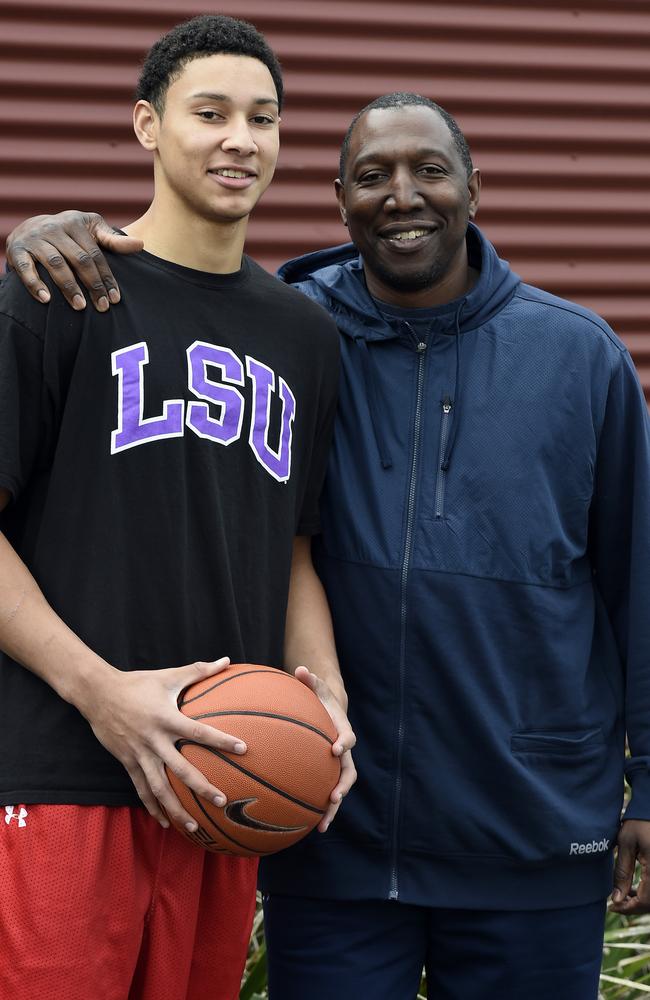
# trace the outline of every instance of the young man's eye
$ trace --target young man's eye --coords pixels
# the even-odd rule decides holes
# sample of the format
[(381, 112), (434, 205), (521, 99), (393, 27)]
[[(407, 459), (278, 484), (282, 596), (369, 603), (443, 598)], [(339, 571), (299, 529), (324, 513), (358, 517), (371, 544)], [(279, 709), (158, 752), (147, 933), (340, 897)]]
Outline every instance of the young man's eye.
[(204, 110), (196, 113), (202, 120), (209, 121), (213, 121), (220, 120), (221, 116), (217, 112), (213, 110)]
[(272, 115), (263, 114), (259, 114), (252, 117), (252, 121), (257, 125), (272, 125), (276, 122)]

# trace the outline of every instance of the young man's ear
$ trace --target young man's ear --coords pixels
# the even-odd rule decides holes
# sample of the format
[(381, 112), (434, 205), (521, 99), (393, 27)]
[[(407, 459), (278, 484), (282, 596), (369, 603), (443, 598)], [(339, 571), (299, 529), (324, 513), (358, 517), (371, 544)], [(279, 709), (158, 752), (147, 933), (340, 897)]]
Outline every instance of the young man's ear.
[(154, 151), (157, 147), (157, 136), (160, 119), (156, 111), (150, 102), (143, 100), (139, 100), (136, 104), (133, 111), (133, 126), (137, 139), (144, 148), (149, 151)]

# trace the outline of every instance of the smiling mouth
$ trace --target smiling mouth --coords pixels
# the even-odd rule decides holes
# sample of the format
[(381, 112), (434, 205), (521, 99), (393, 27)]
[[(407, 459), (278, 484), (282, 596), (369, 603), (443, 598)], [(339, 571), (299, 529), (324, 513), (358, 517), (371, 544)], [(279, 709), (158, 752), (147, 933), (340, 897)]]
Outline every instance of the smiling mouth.
[(221, 167), (211, 169), (207, 171), (209, 177), (219, 186), (233, 192), (250, 188), (257, 181), (257, 173), (245, 169), (232, 167)]
[(213, 170), (210, 170), (209, 173), (220, 176), (238, 179), (244, 179), (251, 178), (256, 175), (252, 172), (235, 168), (217, 168)]
[(423, 246), (436, 231), (436, 227), (426, 226), (414, 226), (408, 229), (401, 229), (389, 230), (379, 234), (383, 242), (392, 248), (400, 251), (415, 250)]
[(402, 242), (414, 240), (429, 234), (430, 230), (426, 229), (421, 229), (413, 229), (401, 232), (397, 232), (387, 237), (388, 239)]

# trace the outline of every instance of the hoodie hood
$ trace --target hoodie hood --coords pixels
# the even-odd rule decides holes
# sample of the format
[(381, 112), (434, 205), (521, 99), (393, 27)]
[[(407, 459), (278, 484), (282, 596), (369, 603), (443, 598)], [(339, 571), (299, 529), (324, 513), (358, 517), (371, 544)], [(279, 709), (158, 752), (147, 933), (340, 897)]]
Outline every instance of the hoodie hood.
[[(368, 342), (396, 337), (399, 332), (380, 313), (367, 289), (363, 272), (362, 260), (354, 244), (349, 243), (314, 252), (289, 261), (279, 269), (278, 276), (285, 282), (293, 285), (324, 306), (333, 317), (342, 333), (356, 340), (361, 337)], [(502, 308), (512, 296), (521, 280), (510, 268), (507, 262), (500, 259), (492, 245), (474, 224), (470, 222), (467, 232), (468, 257), (470, 261), (480, 272), (478, 282), (467, 295), (439, 307), (437, 328), (440, 332), (461, 333), (478, 327)]]
[[(280, 268), (278, 276), (326, 308), (335, 321), (340, 332), (355, 342), (361, 353), (368, 403), (381, 466), (386, 470), (392, 468), (393, 462), (387, 443), (381, 414), (383, 409), (374, 363), (367, 345), (404, 336), (406, 330), (415, 344), (416, 338), (410, 323), (397, 319), (391, 320), (382, 315), (366, 286), (361, 258), (354, 244), (347, 244), (315, 252), (290, 261)], [(502, 309), (514, 294), (521, 280), (497, 254), (493, 246), (475, 225), (470, 222), (466, 236), (469, 262), (480, 272), (477, 283), (466, 295), (428, 311), (434, 315), (436, 334), (459, 335), (478, 327)], [(461, 336), (455, 336), (455, 370), (453, 394), (445, 403), (454, 411), (450, 431), (440, 459), (441, 470), (447, 473), (459, 428), (462, 385), (461, 366)]]

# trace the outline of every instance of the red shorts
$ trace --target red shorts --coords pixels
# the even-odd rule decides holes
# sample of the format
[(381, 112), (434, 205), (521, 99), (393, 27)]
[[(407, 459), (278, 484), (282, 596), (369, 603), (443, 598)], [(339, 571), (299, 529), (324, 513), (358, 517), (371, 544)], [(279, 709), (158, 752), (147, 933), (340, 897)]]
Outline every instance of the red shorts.
[(255, 906), (256, 860), (203, 852), (172, 829), (164, 830), (141, 808), (63, 805), (0, 806), (0, 997), (20, 1000), (237, 1000)]

